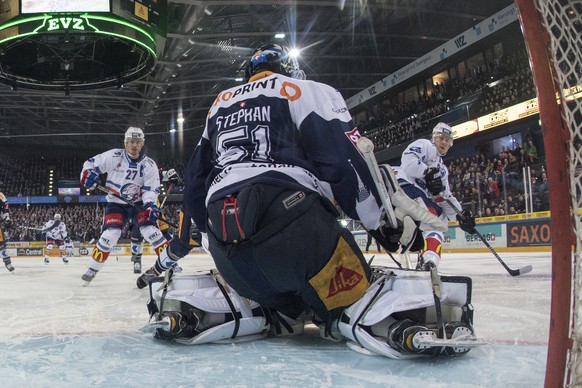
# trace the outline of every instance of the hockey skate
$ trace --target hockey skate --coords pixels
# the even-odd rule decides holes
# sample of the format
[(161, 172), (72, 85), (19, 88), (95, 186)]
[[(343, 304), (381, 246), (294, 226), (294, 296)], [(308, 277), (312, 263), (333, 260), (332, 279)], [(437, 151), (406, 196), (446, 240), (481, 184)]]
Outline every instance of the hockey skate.
[(92, 268), (88, 268), (87, 272), (81, 277), (84, 282), (83, 286), (88, 286), (95, 276), (98, 271)]
[(181, 312), (169, 311), (162, 314), (161, 320), (153, 323), (156, 327), (154, 333), (154, 338), (167, 340), (177, 338), (192, 338), (202, 331), (201, 323), (205, 315), (203, 311), (192, 307), (189, 311)]
[(137, 288), (140, 289), (147, 287), (152, 280), (160, 275), (160, 273), (154, 268), (156, 267), (152, 267), (146, 271), (137, 279), (136, 284)]
[(463, 322), (446, 322), (445, 329), (446, 338), (439, 338), (439, 331), (436, 324), (422, 324), (416, 323), (410, 320), (401, 320), (392, 324), (388, 330), (388, 337), (387, 341), (389, 345), (400, 352), (412, 354), (419, 354), (433, 356), (457, 356), (467, 353), (471, 348), (483, 344), (476, 339), (471, 326)]
[(134, 261), (133, 267), (134, 271), (133, 270), (134, 274), (141, 274), (142, 270), (141, 261)]
[(5, 259), (7, 258), (3, 259), (5, 265), (8, 271), (10, 272), (14, 271), (14, 268), (12, 264), (10, 259)]
[(68, 261), (67, 257), (64, 256), (62, 257), (63, 263), (67, 264), (69, 263), (69, 259)]
[(44, 262), (45, 264), (49, 264), (50, 260), (49, 260), (48, 256), (44, 258)]

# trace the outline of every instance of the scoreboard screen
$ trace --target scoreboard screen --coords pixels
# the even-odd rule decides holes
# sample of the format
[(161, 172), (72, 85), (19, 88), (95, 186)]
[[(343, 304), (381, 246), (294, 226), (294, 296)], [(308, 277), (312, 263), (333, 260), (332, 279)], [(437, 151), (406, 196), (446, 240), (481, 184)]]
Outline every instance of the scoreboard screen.
[(21, 14), (67, 12), (110, 12), (110, 0), (22, 0), (21, 7)]

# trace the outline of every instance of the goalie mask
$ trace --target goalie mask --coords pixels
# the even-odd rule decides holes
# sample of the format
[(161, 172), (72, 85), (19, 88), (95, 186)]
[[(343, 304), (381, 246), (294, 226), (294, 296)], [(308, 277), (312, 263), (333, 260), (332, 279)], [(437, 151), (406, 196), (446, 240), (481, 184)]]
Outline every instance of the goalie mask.
[(296, 58), (290, 55), (287, 48), (278, 44), (269, 43), (262, 46), (255, 50), (248, 62), (245, 71), (245, 81), (248, 82), (252, 76), (262, 71), (269, 71), (298, 79), (305, 79), (305, 73), (300, 69)]

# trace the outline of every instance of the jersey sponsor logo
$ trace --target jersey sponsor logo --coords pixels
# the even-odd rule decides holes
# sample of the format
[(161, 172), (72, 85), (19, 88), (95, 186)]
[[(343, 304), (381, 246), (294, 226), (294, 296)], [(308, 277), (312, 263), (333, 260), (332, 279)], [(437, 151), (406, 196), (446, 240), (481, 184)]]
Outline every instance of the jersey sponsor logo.
[(344, 113), (348, 111), (347, 107), (341, 108), (334, 108), (336, 107), (332, 108), (332, 111), (335, 113), (340, 114)]
[(332, 297), (342, 292), (352, 290), (362, 281), (363, 277), (362, 275), (350, 269), (346, 268), (339, 266), (341, 267), (336, 268), (336, 273), (334, 278), (330, 282), (329, 287), (329, 291), (327, 297)]
[(328, 310), (348, 306), (361, 298), (366, 291), (369, 285), (366, 277), (366, 273), (359, 259), (352, 249), (343, 237), (339, 237), (335, 250), (323, 268), (314, 276), (309, 281), (310, 285), (315, 289), (320, 299)]
[(416, 153), (421, 153), (421, 149), (420, 147), (412, 146), (414, 147), (409, 147), (409, 151)]
[(348, 132), (345, 132), (345, 134), (348, 138), (353, 144), (357, 149), (357, 143), (361, 136), (357, 127), (354, 128), (354, 129)]
[(105, 224), (108, 225), (121, 225), (123, 222), (123, 218), (121, 215), (117, 214), (110, 214), (105, 216)]
[[(280, 78), (275, 77), (268, 79), (255, 81), (244, 85), (233, 90), (231, 89), (223, 92), (218, 95), (213, 105), (213, 107), (217, 105), (221, 102), (227, 102), (233, 98), (244, 95), (259, 89), (273, 90), (276, 88), (278, 79)], [(290, 101), (296, 101), (301, 97), (302, 93), (301, 88), (295, 83), (287, 81), (283, 81), (279, 90), (280, 96), (284, 97)], [(210, 110), (208, 115), (210, 115), (212, 110)]]
[(302, 93), (300, 88), (296, 84), (289, 82), (285, 81), (284, 83), (283, 81), (282, 87), (280, 91), (280, 94), (284, 97), (285, 97), (290, 101), (295, 101), (301, 97)]

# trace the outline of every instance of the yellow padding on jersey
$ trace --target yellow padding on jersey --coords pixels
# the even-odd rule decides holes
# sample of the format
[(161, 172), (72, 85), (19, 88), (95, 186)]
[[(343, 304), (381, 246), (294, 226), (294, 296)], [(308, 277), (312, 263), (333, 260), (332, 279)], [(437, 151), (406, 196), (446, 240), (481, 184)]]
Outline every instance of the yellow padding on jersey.
[(328, 310), (348, 306), (360, 299), (364, 294), (369, 286), (364, 269), (358, 258), (354, 252), (344, 239), (340, 237), (334, 253), (326, 265), (319, 273), (308, 281), (316, 291), (319, 297)]

